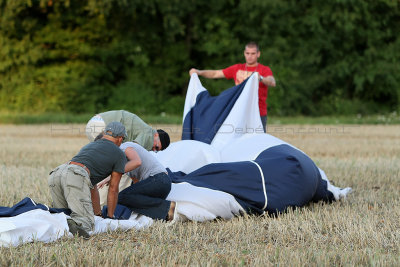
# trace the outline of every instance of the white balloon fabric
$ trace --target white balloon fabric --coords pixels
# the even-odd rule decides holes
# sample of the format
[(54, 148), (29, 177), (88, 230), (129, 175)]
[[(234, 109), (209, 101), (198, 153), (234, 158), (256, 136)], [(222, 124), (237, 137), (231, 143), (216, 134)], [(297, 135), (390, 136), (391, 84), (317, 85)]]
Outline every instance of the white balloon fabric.
[(243, 135), (239, 138), (234, 139), (230, 144), (225, 146), (220, 152), (221, 162), (236, 162), (240, 161), (253, 160), (257, 158), (261, 152), (271, 147), (287, 143), (271, 135), (267, 134), (259, 134), (257, 135)]
[[(257, 75), (252, 75), (248, 80), (240, 96), (236, 101), (234, 105), (212, 141), (211, 145), (217, 149), (220, 150), (227, 146), (231, 146), (231, 142), (243, 136), (252, 136), (263, 135), (264, 133), (258, 107), (258, 82)], [(195, 75), (192, 79), (196, 79)]]
[[(51, 213), (47, 211), (36, 209), (21, 214), (17, 216), (0, 218), (0, 247), (4, 247), (17, 246), (25, 243), (36, 242), (44, 242), (46, 243), (53, 242), (65, 235), (71, 237), (67, 221), (68, 216), (63, 213)], [(153, 220), (149, 217), (132, 213), (130, 220), (118, 220), (104, 219), (95, 215), (95, 227), (93, 231), (89, 233), (91, 235), (103, 233), (108, 231), (125, 230), (134, 229), (138, 230), (152, 226)]]
[(52, 214), (50, 212), (39, 209), (35, 209), (21, 214), (17, 216), (0, 218), (0, 247), (4, 246), (6, 247), (13, 246), (17, 246), (21, 244), (35, 241), (48, 242), (54, 241), (68, 233), (67, 217), (64, 213)]
[(194, 140), (182, 140), (177, 142), (172, 143), (164, 150), (154, 154), (159, 161), (165, 166), (167, 166), (170, 170), (174, 172), (181, 171), (185, 173), (189, 173), (199, 168), (211, 163), (221, 162), (219, 151), (215, 148), (205, 143)]
[(188, 88), (185, 102), (183, 116), (183, 121), (187, 115), (190, 111), (192, 107), (196, 105), (197, 95), (203, 92), (207, 91), (202, 85), (199, 79), (198, 78), (197, 74), (194, 74), (190, 80), (188, 87), (190, 90)]
[(174, 217), (174, 221), (184, 221), (189, 220), (202, 222), (204, 221), (213, 220), (217, 218), (230, 219), (245, 212), (243, 209), (233, 196), (227, 193), (218, 190), (214, 190), (207, 188), (194, 186), (188, 183), (180, 183), (176, 184), (172, 184), (171, 192), (166, 199), (177, 202), (176, 208), (176, 212)]
[[(265, 183), (263, 190), (264, 194), (268, 194), (270, 198), (269, 209), (283, 211), (290, 206), (302, 206), (309, 201), (339, 199), (344, 197), (352, 190), (349, 188), (341, 189), (331, 184), (323, 171), (319, 169), (305, 153), (284, 141), (263, 132), (258, 106), (258, 84), (257, 75), (253, 75), (240, 85), (236, 86), (225, 91), (216, 97), (210, 96), (207, 91), (201, 84), (197, 75), (193, 74), (190, 81), (185, 103), (182, 138), (186, 140), (171, 144), (171, 150), (167, 149), (162, 153), (155, 154), (161, 163), (173, 172), (182, 172), (188, 174), (184, 177), (174, 177), (176, 183), (186, 181), (195, 185), (232, 193), (234, 197), (241, 195), (241, 204), (247, 205), (242, 200), (246, 198), (248, 202), (253, 203), (251, 195), (257, 189), (250, 189), (250, 191), (240, 192), (241, 184), (254, 179), (254, 183), (258, 183), (259, 177), (248, 177), (247, 174), (256, 164), (261, 172), (262, 179)], [(195, 139), (204, 145), (192, 145)], [(252, 162), (253, 164), (234, 165), (241, 162)], [(303, 190), (295, 189), (302, 186), (304, 180)], [(284, 200), (279, 200), (288, 191)], [(229, 165), (214, 165), (219, 163), (226, 163)], [(254, 197), (259, 196), (260, 192), (254, 193)], [(232, 177), (236, 179), (236, 189)], [(191, 194), (192, 199), (196, 198), (195, 194)], [(178, 203), (186, 201), (181, 198)], [(295, 192), (300, 192), (295, 195), (290, 195)]]
[(257, 75), (253, 75), (240, 85), (236, 86), (224, 91), (218, 96), (211, 96), (206, 89), (202, 86), (197, 74), (192, 74), (186, 96), (183, 123), (183, 130), (182, 139), (196, 140), (210, 144), (215, 148), (220, 150), (235, 139), (245, 135), (263, 134), (264, 133), (258, 107), (258, 84)]

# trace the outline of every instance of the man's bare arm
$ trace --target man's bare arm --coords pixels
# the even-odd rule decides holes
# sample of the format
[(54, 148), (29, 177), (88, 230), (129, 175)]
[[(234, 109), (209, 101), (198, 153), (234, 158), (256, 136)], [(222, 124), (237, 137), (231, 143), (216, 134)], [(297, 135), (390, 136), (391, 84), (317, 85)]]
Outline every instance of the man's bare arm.
[(107, 200), (107, 205), (108, 209), (107, 216), (111, 218), (113, 218), (114, 212), (118, 201), (119, 185), (120, 180), (122, 176), (122, 173), (114, 172), (112, 172), (110, 181), (109, 186)]
[(101, 216), (101, 212), (100, 201), (99, 193), (96, 185), (93, 189), (90, 189), (92, 202), (93, 210), (95, 215), (97, 216)]
[(128, 161), (125, 166), (125, 172), (128, 172), (135, 169), (141, 165), (142, 164), (141, 159), (137, 152), (131, 147), (129, 147), (125, 149), (125, 154), (128, 160)]
[(269, 75), (270, 76), (263, 77), (263, 79), (261, 81), (263, 84), (269, 87), (274, 87), (276, 86), (276, 82), (273, 76)]
[(189, 73), (190, 77), (193, 73), (197, 73), (198, 75), (203, 77), (212, 79), (225, 78), (225, 76), (222, 70), (200, 70), (193, 68), (189, 71)]

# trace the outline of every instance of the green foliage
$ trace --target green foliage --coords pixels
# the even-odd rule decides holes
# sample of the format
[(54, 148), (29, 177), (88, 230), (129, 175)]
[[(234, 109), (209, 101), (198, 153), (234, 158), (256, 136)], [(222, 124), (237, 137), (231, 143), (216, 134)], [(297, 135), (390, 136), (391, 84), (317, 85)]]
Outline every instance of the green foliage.
[(113, 96), (109, 100), (109, 105), (110, 109), (123, 109), (128, 110), (136, 114), (154, 113), (154, 111), (159, 111), (156, 103), (156, 99), (157, 95), (155, 91), (150, 88), (140, 79), (141, 77), (136, 72), (130, 79), (123, 83), (119, 84), (114, 88), (114, 92)]
[[(5, 112), (0, 114), (0, 124), (37, 124), (60, 123), (73, 123), (86, 124), (93, 115), (93, 113), (89, 113), (75, 114), (63, 112), (61, 113), (43, 113), (39, 114), (23, 113), (13, 113)], [(182, 124), (182, 115), (177, 115), (164, 113), (160, 113), (162, 114), (152, 115), (144, 114), (140, 116), (146, 123), (153, 124)]]
[[(221, 69), (233, 64), (243, 61), (243, 47), (246, 42), (253, 40), (259, 43), (261, 50), (260, 62), (271, 67), (277, 82), (277, 88), (270, 88), (268, 102), (269, 114), (279, 115), (364, 114), (382, 112), (400, 111), (400, 21), (399, 2), (394, 0), (332, 0), (326, 1), (306, 0), (302, 1), (260, 0), (183, 1), (173, 0), (101, 0), (78, 1), (74, 0), (0, 0), (0, 109), (15, 112), (43, 113), (48, 112), (93, 113), (110, 109), (128, 109), (140, 114), (181, 113), (189, 77), (188, 70), (192, 67), (203, 69)], [(214, 95), (232, 86), (232, 81), (202, 79), (203, 84)]]

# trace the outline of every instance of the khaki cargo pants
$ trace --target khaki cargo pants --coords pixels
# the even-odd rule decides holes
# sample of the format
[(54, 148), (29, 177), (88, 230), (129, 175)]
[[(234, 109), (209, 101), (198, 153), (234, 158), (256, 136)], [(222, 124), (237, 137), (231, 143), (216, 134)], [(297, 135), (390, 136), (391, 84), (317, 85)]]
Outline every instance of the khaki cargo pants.
[(52, 171), (48, 179), (48, 183), (53, 202), (53, 208), (69, 208), (72, 212), (70, 216), (78, 225), (80, 225), (88, 232), (93, 231), (94, 221), (94, 215), (90, 191), (93, 187), (90, 180), (89, 175), (84, 168), (76, 165), (62, 164)]

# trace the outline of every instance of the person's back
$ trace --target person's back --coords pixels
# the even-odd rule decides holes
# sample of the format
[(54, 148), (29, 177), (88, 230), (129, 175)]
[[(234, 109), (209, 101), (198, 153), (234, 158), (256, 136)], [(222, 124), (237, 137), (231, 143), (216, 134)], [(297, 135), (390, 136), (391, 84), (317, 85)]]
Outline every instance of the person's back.
[(104, 112), (99, 114), (107, 125), (109, 121), (118, 121), (122, 123), (126, 127), (128, 136), (126, 141), (134, 141), (140, 144), (147, 149), (153, 146), (154, 135), (157, 131), (144, 122), (142, 119), (135, 114), (124, 110), (116, 110), (112, 111)]
[[(106, 139), (101, 139), (95, 142), (92, 142), (83, 147), (71, 160), (73, 162), (78, 162), (84, 165), (89, 169), (90, 173), (90, 179), (93, 186), (95, 185), (108, 176), (109, 176), (115, 167), (116, 163), (121, 161), (119, 160), (124, 157), (123, 152), (112, 142)], [(121, 173), (123, 173), (125, 161), (121, 162), (119, 168), (118, 168)]]
[(105, 125), (112, 121), (117, 121), (121, 123), (125, 126), (127, 133), (127, 137), (126, 141), (133, 141), (138, 143), (147, 150), (159, 151), (168, 147), (170, 140), (168, 133), (160, 129), (156, 130), (147, 124), (137, 115), (128, 111), (122, 110), (110, 110), (112, 111), (103, 112), (96, 115), (90, 119), (86, 126), (86, 134), (91, 143), (104, 129)]

